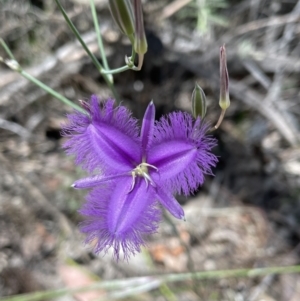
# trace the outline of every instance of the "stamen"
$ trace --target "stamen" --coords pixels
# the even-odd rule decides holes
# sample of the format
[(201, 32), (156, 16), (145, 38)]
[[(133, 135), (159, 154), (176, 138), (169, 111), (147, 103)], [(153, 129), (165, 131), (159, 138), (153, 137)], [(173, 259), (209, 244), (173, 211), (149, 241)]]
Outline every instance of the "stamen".
[[(148, 173), (143, 173), (143, 175), (147, 184), (148, 184), (149, 181), (150, 183), (153, 187), (156, 187), (156, 185), (150, 176), (151, 175), (146, 174)], [(148, 185), (147, 186), (148, 188)]]
[(132, 179), (132, 184), (130, 190), (127, 192), (129, 193), (134, 189), (136, 181), (136, 176), (140, 176), (143, 177), (146, 183), (146, 188), (148, 188), (149, 184), (150, 183), (153, 187), (157, 187), (155, 183), (150, 176), (148, 172), (148, 167), (156, 170), (157, 172), (158, 170), (158, 168), (153, 165), (144, 162), (140, 164), (137, 167), (131, 171)]
[(131, 172), (132, 176), (132, 184), (130, 190), (127, 192), (129, 193), (134, 189), (135, 183), (136, 173), (133, 171)]
[(145, 173), (143, 173), (142, 177), (143, 175), (144, 179), (146, 184), (146, 187), (148, 190), (149, 182), (147, 178)]
[(158, 170), (158, 168), (153, 165), (146, 163), (141, 163), (141, 165), (143, 165), (147, 167), (150, 167), (156, 170), (157, 172)]

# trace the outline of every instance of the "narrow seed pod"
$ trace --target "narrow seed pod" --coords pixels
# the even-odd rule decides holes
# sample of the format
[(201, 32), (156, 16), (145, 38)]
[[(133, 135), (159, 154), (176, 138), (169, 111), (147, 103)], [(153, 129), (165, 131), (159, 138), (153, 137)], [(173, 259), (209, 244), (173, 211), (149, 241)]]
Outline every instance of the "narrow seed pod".
[(126, 35), (127, 36), (131, 36), (134, 32), (134, 20), (132, 4), (130, 0), (109, 0), (109, 6), (111, 13), (112, 16), (115, 22), (118, 26), (122, 33)]
[(135, 25), (135, 41), (134, 46), (136, 53), (141, 54), (145, 54), (147, 51), (147, 46), (148, 48), (144, 27), (143, 14), (141, 0), (135, 0), (133, 1), (134, 5), (134, 9)]
[(193, 91), (191, 101), (192, 99), (192, 113), (194, 117), (195, 118), (197, 118), (199, 115), (202, 119), (205, 117), (207, 109), (206, 98), (205, 94), (201, 87), (196, 83)]
[(220, 49), (220, 97), (219, 104), (222, 109), (222, 110), (226, 110), (230, 105), (229, 92), (229, 78), (228, 74), (226, 56), (226, 52), (225, 45), (223, 45)]
[(135, 52), (138, 54), (139, 58), (138, 67), (137, 65), (137, 70), (140, 70), (143, 64), (144, 56), (144, 55), (147, 51), (148, 46), (145, 32), (144, 27), (143, 14), (141, 0), (133, 0), (134, 11), (135, 27), (134, 48)]

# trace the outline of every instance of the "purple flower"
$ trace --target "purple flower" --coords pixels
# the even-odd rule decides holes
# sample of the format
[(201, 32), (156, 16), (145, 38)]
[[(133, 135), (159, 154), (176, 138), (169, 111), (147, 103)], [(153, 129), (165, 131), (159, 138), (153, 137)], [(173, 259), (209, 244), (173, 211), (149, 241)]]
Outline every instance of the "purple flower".
[(95, 252), (105, 251), (112, 246), (114, 254), (118, 260), (121, 250), (125, 259), (132, 254), (140, 251), (140, 246), (144, 244), (143, 235), (156, 232), (160, 216), (160, 209), (157, 205), (158, 202), (170, 212), (175, 218), (184, 219), (184, 214), (183, 210), (173, 195), (177, 193), (189, 194), (196, 190), (199, 185), (203, 184), (205, 174), (211, 174), (211, 167), (216, 165), (217, 157), (211, 153), (211, 149), (216, 145), (216, 140), (205, 135), (209, 127), (199, 119), (194, 120), (190, 114), (179, 112), (169, 114), (155, 124), (155, 108), (153, 101), (149, 104), (144, 117), (141, 130), (126, 108), (122, 106), (114, 107), (114, 100), (109, 100), (100, 104), (100, 110), (97, 96), (92, 96), (90, 104), (85, 104), (88, 111), (87, 115), (77, 112), (68, 116), (69, 124), (64, 127), (64, 135), (70, 138), (64, 145), (68, 153), (75, 155), (76, 164), (79, 164), (92, 175), (86, 178), (78, 180), (72, 186), (78, 189), (92, 188), (83, 207), (80, 211), (86, 218), (81, 228), (83, 232), (87, 234), (87, 241), (95, 243)]

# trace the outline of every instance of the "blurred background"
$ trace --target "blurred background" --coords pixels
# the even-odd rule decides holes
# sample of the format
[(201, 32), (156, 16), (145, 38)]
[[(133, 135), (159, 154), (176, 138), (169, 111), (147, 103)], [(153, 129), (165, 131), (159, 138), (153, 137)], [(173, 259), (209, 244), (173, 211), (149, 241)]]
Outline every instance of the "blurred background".
[[(112, 261), (111, 254), (96, 256), (83, 243), (84, 236), (78, 232), (78, 223), (82, 220), (77, 211), (84, 201), (85, 191), (73, 190), (70, 186), (75, 180), (85, 175), (62, 150), (63, 139), (60, 134), (60, 129), (71, 109), (2, 64), (0, 68), (0, 297), (43, 290), (86, 285), (98, 280), (106, 280), (165, 273), (203, 271), (240, 268), (254, 268), (299, 264), (300, 248), (300, 134), (300, 0), (145, 0), (143, 4), (149, 49), (140, 72), (128, 71), (115, 76), (115, 87), (124, 105), (131, 109), (136, 118), (141, 118), (149, 101), (153, 99), (157, 107), (157, 118), (173, 110), (190, 111), (192, 91), (196, 81), (207, 94), (208, 106), (207, 120), (214, 124), (219, 117), (219, 47), (226, 44), (230, 85), (231, 105), (220, 128), (212, 134), (220, 141), (214, 151), (219, 157), (219, 163), (214, 171), (215, 177), (207, 177), (205, 183), (193, 197), (177, 197), (186, 212), (186, 222), (176, 220), (166, 214), (157, 234), (147, 239), (148, 248), (127, 263)], [(86, 100), (94, 93), (104, 100), (112, 95), (110, 90), (67, 26), (54, 1), (50, 0), (0, 0), (0, 34), (25, 70), (76, 103), (81, 99)], [(188, 281), (164, 285), (131, 297), (126, 300), (205, 300), (300, 301), (300, 274), (248, 278), (227, 278), (215, 280)], [(106, 0), (96, 0), (96, 5), (109, 64), (111, 68), (123, 67), (125, 55), (130, 55), (132, 49), (127, 39), (121, 35), (111, 18)], [(100, 57), (88, 0), (60, 0), (63, 6), (92, 51)], [(76, 300), (83, 301), (98, 300), (106, 292), (102, 290), (91, 294), (78, 294), (51, 299), (67, 301)], [(0, 56), (8, 58), (4, 51), (0, 48)]]

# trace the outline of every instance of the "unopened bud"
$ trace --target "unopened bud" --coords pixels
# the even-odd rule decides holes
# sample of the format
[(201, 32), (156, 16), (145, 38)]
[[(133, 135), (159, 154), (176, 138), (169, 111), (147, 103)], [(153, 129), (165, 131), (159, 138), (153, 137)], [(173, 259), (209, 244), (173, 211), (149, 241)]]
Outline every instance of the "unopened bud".
[(139, 55), (139, 61), (138, 68), (139, 70), (142, 66), (144, 55), (147, 51), (148, 46), (145, 32), (144, 27), (143, 14), (141, 0), (133, 0), (134, 11), (135, 23), (135, 33), (134, 48), (135, 52)]
[(203, 119), (205, 117), (207, 109), (206, 98), (205, 94), (201, 87), (196, 83), (192, 95), (192, 113), (195, 119), (196, 118), (199, 116)]
[(220, 49), (220, 97), (219, 104), (222, 109), (222, 110), (226, 110), (230, 105), (229, 90), (229, 78), (228, 74), (226, 56), (226, 52), (225, 45), (223, 45)]
[(109, 6), (112, 16), (122, 33), (128, 36), (132, 36), (134, 32), (134, 19), (132, 5), (131, 0), (109, 0)]

